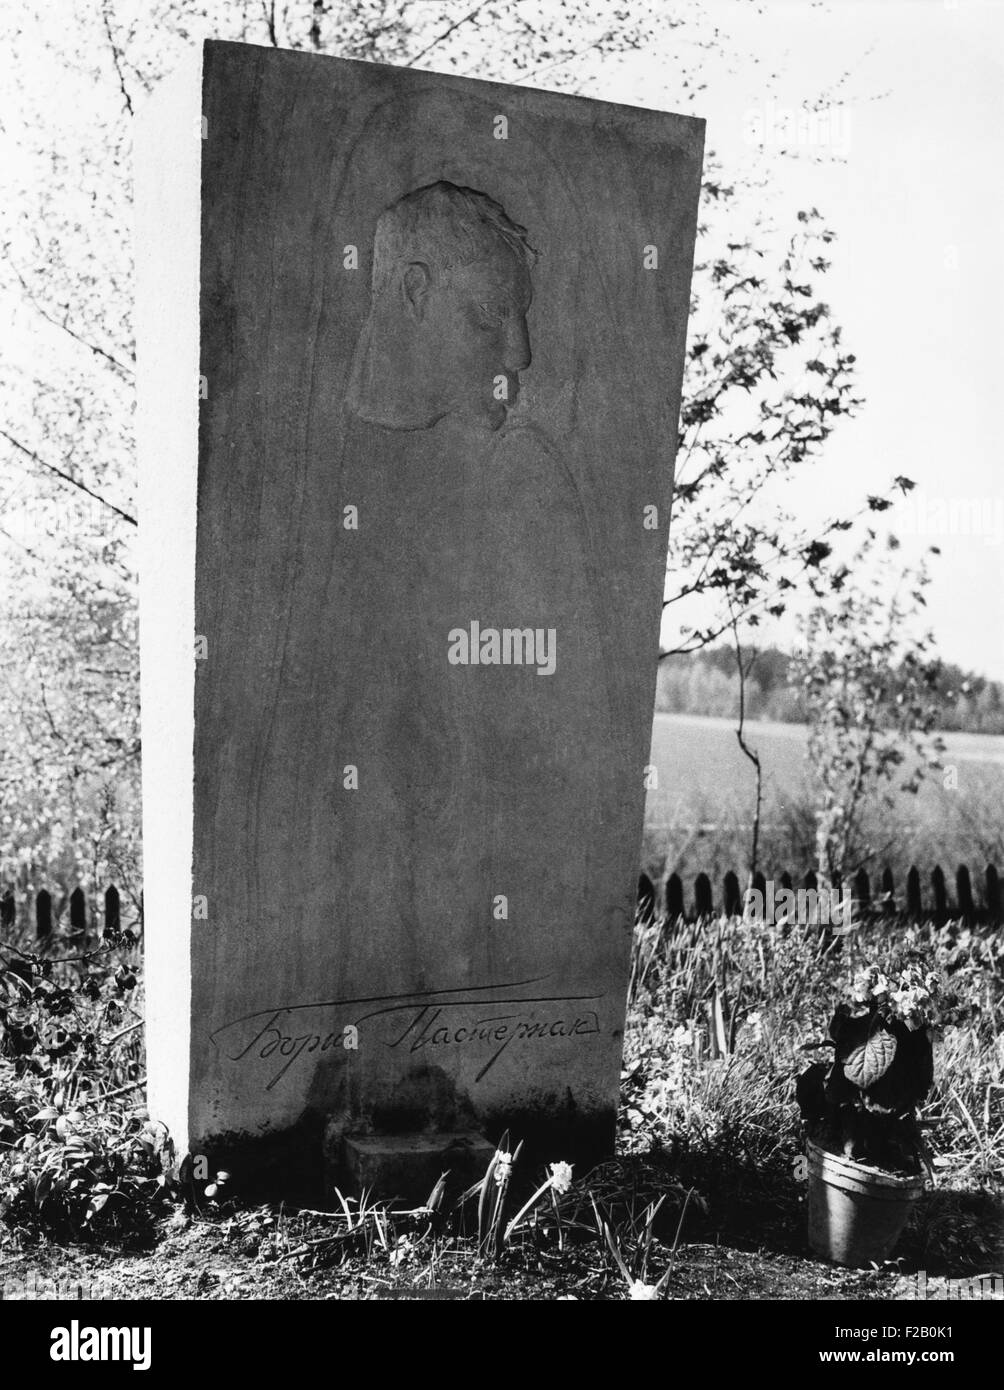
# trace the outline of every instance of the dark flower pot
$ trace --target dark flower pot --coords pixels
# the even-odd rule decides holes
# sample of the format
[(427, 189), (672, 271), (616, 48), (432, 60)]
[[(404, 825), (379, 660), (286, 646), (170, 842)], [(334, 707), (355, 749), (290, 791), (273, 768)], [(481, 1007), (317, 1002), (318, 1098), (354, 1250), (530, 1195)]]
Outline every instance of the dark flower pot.
[(850, 1267), (866, 1267), (872, 1263), (881, 1263), (891, 1254), (924, 1187), (923, 1174), (911, 1175), (892, 1173), (829, 1152), (809, 1140), (807, 1146), (809, 1195), (808, 1200), (809, 1244), (814, 1253), (827, 1260)]

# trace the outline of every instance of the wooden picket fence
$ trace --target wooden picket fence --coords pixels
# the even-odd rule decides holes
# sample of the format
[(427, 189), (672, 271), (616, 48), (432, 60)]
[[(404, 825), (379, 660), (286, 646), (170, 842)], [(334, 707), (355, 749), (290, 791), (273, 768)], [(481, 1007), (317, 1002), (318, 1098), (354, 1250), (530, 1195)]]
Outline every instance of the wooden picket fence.
[[(100, 907), (89, 904), (83, 889), (78, 886), (69, 895), (59, 894), (55, 899), (48, 890), (42, 889), (31, 899), (27, 895), (21, 903), (10, 889), (0, 899), (0, 930), (8, 934), (16, 925), (20, 915), (27, 914), (34, 923), (36, 939), (43, 941), (52, 936), (55, 925), (61, 924), (65, 912), (68, 936), (79, 940), (88, 937), (96, 938), (109, 929), (114, 931), (122, 927), (122, 902), (120, 893), (116, 885), (109, 885), (100, 896)], [(142, 911), (138, 920), (142, 922)]]
[[(853, 898), (860, 907), (919, 920), (942, 922), (951, 919), (997, 924), (1002, 921), (1000, 877), (996, 866), (989, 864), (975, 879), (966, 865), (959, 865), (954, 876), (954, 891), (950, 894), (946, 873), (937, 865), (927, 877), (928, 891), (924, 893), (921, 874), (916, 866), (909, 868), (903, 892), (898, 894), (892, 870), (887, 866), (874, 883), (865, 869), (859, 869), (848, 884)], [(710, 876), (703, 872), (696, 875), (689, 904), (682, 878), (674, 871), (658, 887), (646, 873), (641, 874), (638, 887), (638, 912), (644, 918), (665, 913), (668, 917), (695, 920), (706, 916), (741, 916), (746, 877), (741, 886), (735, 871), (726, 872), (717, 898)], [(817, 875), (811, 869), (798, 882), (785, 870), (774, 878), (775, 892), (783, 889), (818, 889)], [(766, 896), (766, 876), (757, 872), (752, 886)], [(838, 880), (833, 886), (839, 891), (842, 886)]]
[[(921, 873), (915, 865), (907, 873), (904, 893), (898, 894), (892, 871), (887, 866), (873, 884), (866, 870), (860, 868), (849, 884), (853, 899), (862, 908), (940, 922), (951, 919), (997, 924), (1003, 921), (1000, 874), (991, 863), (975, 879), (966, 865), (959, 865), (954, 876), (954, 892), (950, 894), (945, 871), (936, 865), (928, 877), (929, 892), (923, 893)], [(90, 905), (81, 886), (56, 899), (45, 889), (20, 903), (10, 889), (0, 899), (0, 932), (8, 933), (15, 927), (20, 912), (32, 914), (37, 940), (45, 941), (67, 912), (68, 935), (80, 939), (122, 927), (122, 898), (116, 885), (109, 885), (101, 896), (100, 909)], [(682, 878), (674, 871), (658, 886), (643, 872), (638, 883), (638, 913), (643, 919), (665, 913), (668, 917), (694, 920), (704, 917), (741, 915), (744, 887), (734, 870), (725, 874), (717, 897), (709, 874), (701, 872), (695, 877), (689, 903)], [(817, 875), (811, 869), (798, 882), (785, 870), (774, 878), (775, 889), (818, 889)], [(766, 896), (766, 876), (758, 872), (752, 886)], [(141, 908), (137, 923), (143, 925)], [(840, 892), (840, 881), (832, 885)]]

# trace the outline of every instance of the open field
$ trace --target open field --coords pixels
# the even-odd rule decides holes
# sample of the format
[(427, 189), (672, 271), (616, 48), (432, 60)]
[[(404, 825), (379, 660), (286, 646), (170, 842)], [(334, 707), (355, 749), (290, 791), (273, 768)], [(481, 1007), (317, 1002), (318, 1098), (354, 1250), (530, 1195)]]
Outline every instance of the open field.
[[(689, 878), (704, 870), (717, 881), (728, 868), (741, 869), (746, 864), (755, 797), (755, 771), (738, 746), (733, 720), (685, 715), (656, 714), (650, 759), (658, 770), (658, 787), (649, 791), (646, 807), (645, 866), (651, 872), (676, 871)], [(867, 822), (874, 860), (865, 867), (890, 865), (900, 883), (913, 862), (924, 872), (939, 862), (949, 875), (961, 861), (980, 871), (989, 861), (1004, 866), (1004, 737), (945, 733), (944, 772), (930, 773), (916, 796), (898, 792), (892, 810), (879, 806), (868, 807)], [(761, 861), (767, 871), (803, 872), (814, 863), (814, 833), (810, 811), (812, 770), (807, 761), (807, 729), (802, 725), (751, 722), (746, 725), (746, 740), (759, 753), (765, 770)]]

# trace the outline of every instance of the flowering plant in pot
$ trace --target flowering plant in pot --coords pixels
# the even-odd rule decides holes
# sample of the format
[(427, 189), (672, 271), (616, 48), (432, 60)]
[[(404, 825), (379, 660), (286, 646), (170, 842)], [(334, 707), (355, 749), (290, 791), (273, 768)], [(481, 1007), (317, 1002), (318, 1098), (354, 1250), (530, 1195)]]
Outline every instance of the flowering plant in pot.
[(860, 972), (832, 1017), (825, 1046), (834, 1048), (831, 1062), (813, 1064), (797, 1079), (796, 1095), (808, 1139), (810, 1242), (817, 1253), (846, 1264), (865, 1264), (888, 1257), (922, 1188), (926, 1157), (917, 1114), (933, 1083), (933, 1030), (938, 1020), (938, 976), (911, 963), (889, 976), (873, 966)]

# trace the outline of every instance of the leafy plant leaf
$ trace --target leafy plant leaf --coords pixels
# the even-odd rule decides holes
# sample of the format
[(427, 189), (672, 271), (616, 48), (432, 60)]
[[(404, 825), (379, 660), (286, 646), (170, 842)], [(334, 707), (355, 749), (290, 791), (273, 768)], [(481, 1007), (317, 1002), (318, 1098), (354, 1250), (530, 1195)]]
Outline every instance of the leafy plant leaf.
[(869, 1035), (863, 1044), (853, 1049), (843, 1060), (843, 1070), (847, 1079), (862, 1089), (870, 1087), (888, 1071), (896, 1054), (897, 1042), (893, 1034), (881, 1027)]

